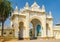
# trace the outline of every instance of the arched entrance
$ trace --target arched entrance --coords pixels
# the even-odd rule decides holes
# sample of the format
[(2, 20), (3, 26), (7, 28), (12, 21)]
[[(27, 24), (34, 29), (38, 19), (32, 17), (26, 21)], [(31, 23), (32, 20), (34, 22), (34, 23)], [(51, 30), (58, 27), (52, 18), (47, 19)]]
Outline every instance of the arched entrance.
[[(30, 38), (38, 38), (36, 37), (41, 36), (41, 22), (37, 19), (32, 19), (30, 23)], [(32, 26), (32, 27), (31, 28), (31, 26)]]
[(23, 34), (24, 24), (25, 23), (21, 22), (19, 24), (19, 40), (22, 40), (23, 38)]

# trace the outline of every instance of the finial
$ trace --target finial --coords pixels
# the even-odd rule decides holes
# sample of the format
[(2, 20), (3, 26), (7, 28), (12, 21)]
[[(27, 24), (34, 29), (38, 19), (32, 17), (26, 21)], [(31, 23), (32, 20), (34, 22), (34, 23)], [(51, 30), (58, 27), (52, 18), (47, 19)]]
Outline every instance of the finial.
[(45, 7), (46, 6), (42, 5), (42, 8), (45, 9)]
[(36, 0), (34, 0), (35, 5), (36, 4)]
[(16, 10), (18, 8), (16, 5)]
[(13, 13), (14, 14), (18, 14), (18, 8), (16, 3), (15, 2), (16, 6), (15, 9)]
[(53, 19), (51, 11), (49, 11), (49, 15), (51, 19), (52, 17)]
[(14, 13), (18, 14), (18, 7), (16, 5), (16, 9), (15, 7)]
[(15, 10), (18, 10), (18, 7), (16, 6)]
[(36, 2), (36, 0), (33, 1)]
[(49, 13), (50, 17), (52, 14), (50, 10)]
[(26, 3), (26, 7), (29, 6), (27, 1)]
[(17, 5), (18, 7), (17, 3), (15, 3), (16, 7), (15, 10), (18, 10), (18, 8)]
[(26, 1), (25, 9), (29, 9), (28, 1), (27, 3)]
[(42, 11), (45, 12), (45, 7), (46, 6), (42, 5)]

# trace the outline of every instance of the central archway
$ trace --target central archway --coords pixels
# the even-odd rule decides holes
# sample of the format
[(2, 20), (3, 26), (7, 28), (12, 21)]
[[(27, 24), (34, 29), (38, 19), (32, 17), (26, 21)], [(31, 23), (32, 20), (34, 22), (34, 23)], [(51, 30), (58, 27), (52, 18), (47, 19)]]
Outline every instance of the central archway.
[(30, 22), (30, 38), (38, 38), (36, 37), (41, 36), (41, 28), (42, 26), (40, 20), (39, 20), (35, 18), (34, 20), (33, 18)]

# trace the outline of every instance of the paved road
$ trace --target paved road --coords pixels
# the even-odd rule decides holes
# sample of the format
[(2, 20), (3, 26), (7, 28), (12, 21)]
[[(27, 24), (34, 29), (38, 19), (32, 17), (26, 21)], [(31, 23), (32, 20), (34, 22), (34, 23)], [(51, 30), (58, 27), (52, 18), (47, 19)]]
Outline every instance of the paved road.
[(8, 42), (60, 42), (60, 40), (12, 40), (10, 41), (5, 41)]

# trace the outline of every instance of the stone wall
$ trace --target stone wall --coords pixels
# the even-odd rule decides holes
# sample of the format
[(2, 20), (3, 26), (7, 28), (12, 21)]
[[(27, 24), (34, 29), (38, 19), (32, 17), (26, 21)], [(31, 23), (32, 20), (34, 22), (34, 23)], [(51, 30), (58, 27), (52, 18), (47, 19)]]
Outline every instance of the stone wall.
[[(9, 38), (14, 38), (14, 30), (12, 29), (4, 29), (4, 31), (3, 35), (6, 39)], [(0, 30), (0, 37), (1, 35), (1, 28)]]
[(60, 26), (54, 26), (53, 31), (55, 39), (60, 39)]

